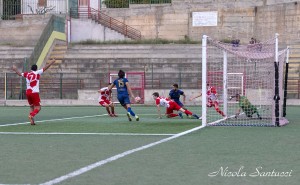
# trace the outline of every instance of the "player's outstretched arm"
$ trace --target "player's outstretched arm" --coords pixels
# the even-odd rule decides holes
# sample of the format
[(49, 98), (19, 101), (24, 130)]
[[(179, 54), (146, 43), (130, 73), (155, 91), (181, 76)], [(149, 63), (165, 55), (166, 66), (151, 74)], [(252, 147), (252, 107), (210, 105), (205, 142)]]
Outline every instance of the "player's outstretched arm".
[(185, 104), (186, 99), (186, 95), (184, 93), (182, 94), (183, 98), (183, 103)]
[(160, 105), (157, 105), (157, 111), (159, 120), (160, 119), (162, 119), (162, 116), (160, 110)]
[(127, 81), (126, 83), (126, 85), (129, 95), (133, 98), (135, 98), (134, 93), (133, 95), (132, 90), (130, 85)]
[(17, 74), (20, 76), (22, 76), (21, 72), (19, 71), (18, 70), (14, 64), (11, 69)]
[(52, 58), (49, 64), (48, 64), (43, 68), (45, 72), (52, 64), (53, 64), (57, 61), (53, 58)]
[(108, 88), (108, 89), (110, 92), (115, 85), (113, 82)]
[(202, 96), (202, 93), (200, 93), (200, 94), (194, 97), (192, 97), (191, 96), (190, 101)]

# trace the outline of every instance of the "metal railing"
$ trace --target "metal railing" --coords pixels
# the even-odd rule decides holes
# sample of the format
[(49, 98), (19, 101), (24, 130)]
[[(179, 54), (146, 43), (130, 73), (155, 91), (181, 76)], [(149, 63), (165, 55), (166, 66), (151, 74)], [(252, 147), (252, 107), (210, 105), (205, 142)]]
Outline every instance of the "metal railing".
[(78, 8), (80, 9), (75, 8), (71, 8), (70, 11), (70, 17), (75, 18), (89, 18), (99, 23), (104, 26), (105, 26), (122, 34), (132, 39), (141, 39), (141, 33), (140, 31), (117, 20), (95, 9), (89, 7), (87, 8)]
[[(94, 73), (51, 73), (51, 67), (50, 70), (45, 73), (41, 76), (40, 82), (40, 86), (41, 98), (52, 99), (78, 99), (78, 90), (95, 90), (95, 94), (99, 88), (107, 86), (107, 84), (109, 81), (109, 77), (107, 72)], [(183, 74), (175, 72), (169, 73), (164, 73), (156, 71), (157, 72), (149, 72), (145, 73), (145, 78), (143, 83), (145, 84), (144, 88), (149, 90), (154, 89), (170, 89), (173, 83), (177, 83), (184, 89), (200, 89), (201, 85), (201, 81), (199, 81), (199, 73), (190, 73), (186, 77), (187, 73)], [(25, 95), (26, 89), (24, 86), (24, 78), (20, 77), (14, 73), (0, 73), (0, 99), (4, 99), (6, 94), (6, 99), (24, 99), (27, 97)], [(134, 89), (134, 84), (132, 84), (132, 88)]]
[(3, 20), (13, 20), (18, 18), (22, 16), (23, 15), (32, 15), (37, 14), (41, 15), (49, 13), (52, 14), (66, 14), (67, 10), (67, 0), (48, 0), (44, 1), (44, 4), (40, 4), (35, 0), (18, 0), (20, 1), (12, 0), (4, 0), (0, 1), (0, 18)]
[(130, 5), (139, 4), (168, 4), (172, 3), (172, 0), (102, 0), (102, 5), (99, 7), (104, 8), (129, 8)]
[[(78, 7), (78, 0), (74, 0), (72, 1), (68, 0), (46, 0), (42, 1), (34, 0), (0, 0), (0, 18), (3, 20), (13, 20), (23, 15), (42, 14), (48, 14), (46, 13), (55, 14), (67, 14), (67, 5), (68, 1), (69, 1), (69, 7), (74, 8)], [(168, 4), (172, 3), (172, 0), (99, 0), (96, 4), (96, 9), (107, 8), (128, 8), (132, 5), (147, 4), (151, 5), (160, 4)]]
[[(78, 90), (95, 90), (95, 94), (99, 88), (107, 86), (109, 79), (107, 71), (99, 73), (51, 73), (51, 67), (49, 71), (42, 75), (40, 82), (40, 87), (41, 97), (47, 99), (78, 99)], [(183, 72), (177, 71), (171, 72), (149, 71), (145, 73), (145, 77), (144, 82), (145, 86), (145, 90), (160, 89), (168, 89), (172, 88), (172, 84), (178, 83), (181, 89), (201, 89), (201, 72)], [(20, 77), (14, 73), (6, 73), (6, 78), (4, 73), (0, 73), (0, 99), (4, 99), (6, 93), (7, 99), (24, 99), (26, 98), (25, 94), (24, 79)], [(288, 84), (289, 87), (287, 92), (288, 96), (286, 97), (289, 99), (300, 99), (300, 79), (294, 82), (296, 83)]]
[(49, 21), (43, 31), (36, 45), (35, 46), (33, 51), (29, 59), (28, 65), (36, 64), (37, 61), (41, 54), (43, 49), (47, 42), (53, 31), (57, 31), (60, 32), (65, 33), (65, 19), (66, 18), (53, 15), (52, 15)]

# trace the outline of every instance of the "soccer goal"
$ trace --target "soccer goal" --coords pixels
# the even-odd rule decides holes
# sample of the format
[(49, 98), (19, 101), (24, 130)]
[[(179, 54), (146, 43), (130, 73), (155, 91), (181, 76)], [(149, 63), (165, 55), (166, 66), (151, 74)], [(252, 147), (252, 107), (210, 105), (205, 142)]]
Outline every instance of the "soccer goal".
[[(282, 115), (283, 93), (283, 69), (286, 59), (286, 54), (287, 50), (278, 51), (278, 34), (273, 38), (264, 42), (245, 44), (247, 45), (226, 43), (221, 42), (204, 35), (202, 41), (202, 124), (213, 126), (280, 126), (289, 123)], [(217, 93), (213, 96), (209, 93)], [(214, 91), (210, 92), (211, 88)]]
[[(142, 104), (144, 103), (144, 99), (145, 83), (145, 73), (143, 72), (128, 72), (125, 74), (125, 78), (127, 78), (130, 84), (133, 94), (141, 98), (141, 101), (138, 103)], [(117, 72), (110, 72), (109, 75), (109, 82), (112, 83), (113, 83), (114, 80), (118, 78), (118, 76)], [(112, 94), (113, 102), (118, 104), (116, 88), (115, 86), (112, 90)], [(135, 102), (132, 98), (131, 101), (133, 103)]]

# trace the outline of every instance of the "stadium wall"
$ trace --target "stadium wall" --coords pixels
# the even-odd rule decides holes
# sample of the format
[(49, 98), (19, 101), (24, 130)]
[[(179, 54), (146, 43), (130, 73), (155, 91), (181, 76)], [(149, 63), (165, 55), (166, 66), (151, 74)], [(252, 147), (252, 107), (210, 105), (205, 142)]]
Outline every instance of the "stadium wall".
[[(142, 35), (144, 39), (153, 39), (158, 38), (174, 40), (189, 38), (193, 40), (201, 40), (202, 34), (207, 34), (220, 40), (231, 39), (239, 39), (246, 44), (252, 36), (260, 40), (268, 39), (276, 32), (280, 34), (283, 39), (287, 44), (296, 42), (300, 42), (300, 1), (282, 0), (238, 0), (234, 1), (224, 0), (199, 0), (195, 1), (185, 0), (173, 0), (172, 4), (162, 5), (135, 5), (130, 7), (130, 9), (102, 9), (103, 12), (141, 31)], [(193, 27), (193, 21), (192, 12), (206, 12), (209, 11), (218, 11), (218, 21), (217, 26), (211, 26)]]
[(0, 45), (21, 46), (35, 46), (42, 33), (50, 18), (50, 16), (46, 15), (27, 15), (22, 18), (23, 19), (17, 20), (0, 20)]

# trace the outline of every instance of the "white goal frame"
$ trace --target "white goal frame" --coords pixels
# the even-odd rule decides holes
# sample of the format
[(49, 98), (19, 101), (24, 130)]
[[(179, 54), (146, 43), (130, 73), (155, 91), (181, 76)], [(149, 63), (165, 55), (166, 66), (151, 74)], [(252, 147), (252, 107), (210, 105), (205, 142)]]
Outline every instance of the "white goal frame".
[[(239, 72), (235, 73), (228, 73), (228, 52), (231, 52), (231, 54), (235, 54), (235, 51), (229, 51), (226, 47), (221, 45), (218, 49), (222, 51), (222, 56), (217, 56), (223, 58), (223, 64), (222, 69), (223, 67), (222, 74), (222, 85), (223, 89), (222, 98), (222, 109), (226, 116), (215, 121), (209, 122), (207, 118), (208, 114), (207, 106), (207, 99), (206, 95), (207, 91), (208, 75), (207, 57), (208, 43), (208, 36), (203, 34), (202, 43), (202, 92), (201, 90), (202, 96), (202, 125), (207, 126), (212, 126), (217, 125), (220, 123), (226, 122), (226, 120), (231, 119), (235, 117), (235, 115), (228, 115), (228, 101), (229, 97), (228, 93), (228, 89), (233, 88), (241, 88), (241, 95), (245, 95), (244, 82), (244, 74)], [(253, 125), (249, 124), (241, 125), (240, 124), (232, 125), (231, 124), (228, 126), (279, 126), (287, 124), (288, 122), (285, 118), (284, 122), (280, 112), (282, 108), (281, 109), (281, 105), (282, 101), (279, 100), (280, 95), (282, 98), (282, 89), (280, 89), (282, 86), (282, 79), (280, 82), (280, 78), (282, 78), (283, 72), (280, 67), (279, 62), (279, 55), (286, 51), (278, 51), (278, 34), (275, 34), (275, 41), (273, 44), (272, 49), (274, 46), (275, 50), (264, 53), (261, 55), (268, 55), (269, 61), (273, 57), (275, 69), (274, 80), (274, 87), (275, 91), (274, 98), (274, 102), (271, 102), (272, 106), (272, 123), (268, 124), (259, 124)], [(228, 87), (228, 75), (241, 75), (241, 87)], [(244, 53), (241, 52), (242, 57), (248, 61), (248, 62), (252, 62), (251, 59), (251, 51), (244, 50)], [(261, 91), (262, 90), (258, 89), (260, 96), (259, 98), (261, 99)], [(280, 75), (279, 79), (275, 80), (276, 76)], [(227, 126), (226, 124), (222, 124), (222, 126)], [(269, 47), (272, 44), (268, 43)]]

